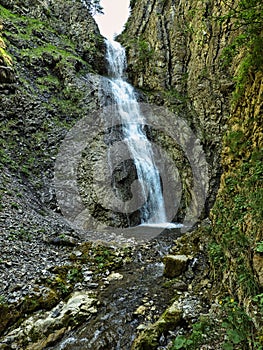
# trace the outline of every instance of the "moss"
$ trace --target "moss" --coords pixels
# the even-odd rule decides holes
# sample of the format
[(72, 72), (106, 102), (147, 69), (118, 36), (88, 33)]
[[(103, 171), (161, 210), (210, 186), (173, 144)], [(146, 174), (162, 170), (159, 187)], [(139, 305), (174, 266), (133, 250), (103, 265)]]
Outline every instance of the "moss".
[[(246, 336), (248, 341), (257, 342), (261, 332), (263, 315), (259, 302), (255, 302), (261, 290), (258, 278), (254, 271), (253, 258), (263, 237), (262, 228), (262, 219), (263, 215), (262, 204), (263, 197), (262, 182), (263, 171), (262, 160), (262, 127), (261, 123), (262, 109), (262, 71), (254, 65), (254, 73), (247, 82), (242, 97), (237, 100), (233, 106), (232, 113), (228, 123), (229, 129), (223, 140), (224, 146), (222, 157), (223, 161), (224, 173), (221, 179), (221, 185), (217, 199), (211, 214), (212, 220), (212, 229), (210, 233), (210, 242), (209, 251), (210, 259), (213, 270), (215, 288), (222, 294), (226, 293), (239, 300), (240, 307), (247, 311), (248, 315), (257, 320), (256, 322), (250, 322)], [(218, 281), (221, 281), (219, 286)]]
[(58, 78), (58, 77), (55, 76), (50, 74), (49, 75), (42, 77), (37, 78), (36, 80), (36, 84), (37, 84), (39, 89), (43, 91), (56, 91), (60, 86), (60, 82)]
[[(91, 268), (96, 272), (94, 273), (100, 274), (107, 270), (115, 270), (123, 265), (123, 260), (118, 251), (111, 247), (108, 247), (101, 244), (97, 245), (96, 246), (89, 242), (85, 242), (78, 247), (78, 251), (82, 253), (80, 256), (76, 256), (73, 251), (71, 255), (72, 260), (78, 263), (87, 263), (91, 264)], [(129, 254), (126, 249), (125, 256)]]
[[(2, 47), (1, 46), (1, 41), (0, 42), (0, 59), (2, 59), (3, 63), (9, 66), (12, 66), (12, 57), (11, 59), (10, 55), (7, 54), (6, 50)], [(1, 37), (0, 39), (1, 40)]]
[(2, 63), (8, 66), (12, 66), (13, 63), (12, 60), (11, 56), (6, 52), (6, 45), (4, 39), (2, 37), (2, 31), (3, 27), (0, 20), (0, 61), (1, 65)]
[(153, 350), (157, 348), (159, 344), (158, 339), (158, 332), (154, 329), (149, 329), (145, 331), (135, 340), (135, 341), (132, 346), (132, 350)]
[(26, 48), (20, 51), (20, 54), (22, 58), (28, 57), (30, 64), (34, 64), (38, 62), (44, 61), (47, 65), (49, 65), (55, 69), (57, 68), (58, 70), (62, 68), (66, 65), (69, 68), (75, 68), (78, 64), (83, 65), (87, 63), (76, 55), (72, 54), (72, 52), (66, 50), (61, 48), (56, 47), (55, 45), (48, 44), (44, 44), (36, 48)]
[(262, 70), (263, 61), (262, 56), (263, 39), (262, 34), (262, 28), (263, 20), (262, 22), (263, 8), (261, 0), (248, 0), (239, 2), (235, 8), (234, 7), (223, 16), (219, 17), (220, 22), (225, 23), (231, 19), (233, 28), (237, 31), (237, 35), (234, 36), (231, 43), (225, 48), (222, 54), (222, 59), (223, 63), (226, 67), (232, 64), (238, 55), (242, 55), (242, 59), (239, 65), (237, 73), (234, 77), (236, 84), (236, 88), (233, 94), (232, 103), (237, 103), (239, 99), (243, 96), (248, 81), (255, 70)]
[(69, 265), (57, 266), (53, 267), (51, 271), (54, 275), (51, 279), (44, 280), (43, 282), (57, 296), (57, 300), (62, 298), (66, 298), (73, 290), (76, 283), (83, 281), (82, 268), (78, 263), (73, 265)]
[(0, 334), (1, 334), (11, 325), (17, 320), (19, 316), (19, 312), (13, 307), (9, 305), (6, 303), (0, 303)]
[(132, 345), (132, 350), (153, 350), (158, 348), (159, 344), (159, 339), (162, 334), (167, 334), (169, 330), (173, 330), (180, 323), (181, 319), (181, 311), (176, 308), (176, 304), (171, 305), (155, 323), (149, 326), (137, 337)]

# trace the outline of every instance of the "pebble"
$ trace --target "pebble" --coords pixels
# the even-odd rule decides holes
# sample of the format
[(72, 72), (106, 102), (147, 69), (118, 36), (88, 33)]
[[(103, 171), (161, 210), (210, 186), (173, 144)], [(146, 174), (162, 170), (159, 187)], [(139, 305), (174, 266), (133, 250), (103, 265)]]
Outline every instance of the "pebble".
[(121, 280), (123, 279), (123, 275), (122, 275), (119, 273), (112, 272), (107, 278), (107, 279), (109, 282), (112, 281), (117, 280)]
[(74, 251), (74, 253), (73, 253), (76, 257), (80, 257), (82, 254), (82, 252), (80, 251)]
[(87, 286), (89, 288), (94, 289), (98, 288), (99, 284), (97, 283), (88, 283)]
[(144, 305), (139, 306), (134, 312), (134, 315), (144, 315), (147, 309)]
[(143, 330), (147, 328), (147, 325), (143, 324), (140, 324), (136, 329), (140, 331), (141, 330)]

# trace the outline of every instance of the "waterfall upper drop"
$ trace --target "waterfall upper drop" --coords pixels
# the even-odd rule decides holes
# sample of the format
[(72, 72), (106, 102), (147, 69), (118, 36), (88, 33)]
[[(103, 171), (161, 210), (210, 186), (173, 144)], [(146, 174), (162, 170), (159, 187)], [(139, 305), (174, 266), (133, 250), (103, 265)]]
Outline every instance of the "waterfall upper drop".
[(122, 79), (126, 68), (126, 55), (124, 47), (121, 46), (121, 44), (113, 40), (107, 39), (105, 40), (107, 50), (106, 51), (106, 59), (108, 63), (108, 72), (111, 78)]
[(140, 214), (140, 223), (143, 224), (147, 223), (151, 224), (164, 223), (166, 222), (165, 206), (159, 172), (154, 160), (154, 154), (151, 143), (148, 139), (145, 132), (145, 121), (140, 109), (133, 87), (124, 80), (124, 76), (126, 65), (125, 49), (117, 42), (112, 40), (106, 40), (107, 52), (106, 58), (108, 63), (108, 71), (110, 78), (105, 80), (107, 85), (102, 88), (103, 93), (108, 96), (117, 115), (121, 125), (122, 139), (129, 149), (130, 157), (135, 167), (139, 186), (137, 192), (132, 195), (136, 197), (138, 202), (143, 202), (139, 210)]

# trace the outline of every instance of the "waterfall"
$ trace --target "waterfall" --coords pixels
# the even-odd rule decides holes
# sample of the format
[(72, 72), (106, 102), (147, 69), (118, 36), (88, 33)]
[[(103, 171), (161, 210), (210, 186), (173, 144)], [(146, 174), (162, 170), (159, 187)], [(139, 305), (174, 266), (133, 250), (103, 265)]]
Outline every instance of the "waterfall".
[(106, 57), (108, 64), (108, 70), (109, 78), (104, 80), (107, 87), (104, 87), (104, 91), (107, 91), (107, 95), (115, 109), (120, 121), (123, 140), (127, 145), (136, 170), (141, 192), (138, 196), (143, 197), (143, 205), (140, 210), (141, 224), (151, 224), (166, 223), (165, 207), (160, 177), (159, 173), (154, 160), (154, 155), (151, 143), (144, 132), (145, 120), (140, 110), (140, 107), (133, 87), (125, 81), (124, 77), (126, 65), (126, 57), (124, 48), (117, 42), (106, 39), (107, 53)]

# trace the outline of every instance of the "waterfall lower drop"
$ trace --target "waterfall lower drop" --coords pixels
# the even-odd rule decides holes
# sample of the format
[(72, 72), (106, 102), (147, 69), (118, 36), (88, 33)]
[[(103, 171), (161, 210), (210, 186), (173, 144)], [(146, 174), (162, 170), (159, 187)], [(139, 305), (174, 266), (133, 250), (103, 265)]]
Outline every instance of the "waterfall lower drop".
[(143, 129), (145, 125), (145, 121), (140, 109), (139, 103), (137, 101), (133, 87), (124, 80), (124, 74), (126, 66), (126, 57), (124, 48), (118, 42), (106, 39), (107, 51), (108, 71), (110, 77), (108, 81), (109, 87), (107, 93), (110, 94), (111, 101), (115, 108), (119, 118), (123, 135), (123, 140), (127, 145), (136, 169), (138, 179), (141, 191), (139, 195), (143, 197), (144, 205), (140, 208), (141, 224), (160, 225), (167, 226), (166, 221), (165, 206), (159, 172), (155, 164), (153, 150), (151, 144), (146, 135)]

